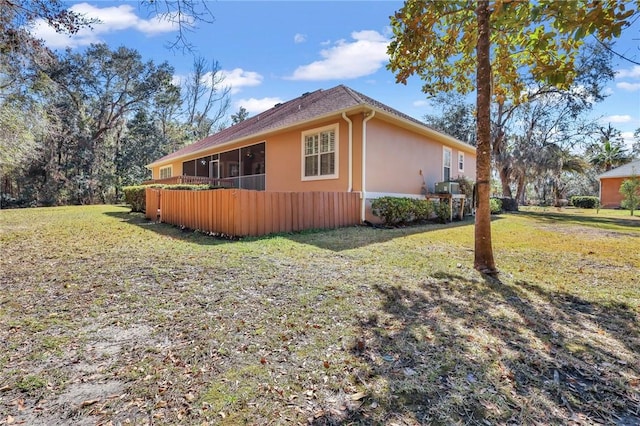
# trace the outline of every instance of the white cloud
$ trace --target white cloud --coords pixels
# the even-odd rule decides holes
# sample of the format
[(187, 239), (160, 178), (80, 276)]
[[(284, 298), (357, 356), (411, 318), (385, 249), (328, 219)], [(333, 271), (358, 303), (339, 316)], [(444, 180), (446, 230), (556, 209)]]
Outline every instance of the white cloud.
[(138, 20), (135, 26), (136, 29), (146, 35), (152, 35), (176, 31), (179, 29), (179, 24), (169, 15), (157, 15), (147, 20)]
[(332, 47), (321, 50), (320, 54), (323, 59), (298, 67), (288, 79), (312, 81), (325, 80), (335, 80), (356, 78), (372, 74), (379, 70), (388, 59), (386, 51), (389, 40), (379, 33), (371, 30), (354, 32), (350, 35), (354, 41), (350, 42), (343, 40), (336, 41)]
[(640, 83), (639, 83), (638, 83), (618, 82), (620, 83), (616, 83), (616, 87), (628, 91), (633, 91), (640, 90)]
[(185, 81), (187, 77), (183, 75), (180, 75), (174, 74), (172, 77), (171, 83), (175, 86), (176, 86), (180, 87)]
[(231, 94), (237, 93), (244, 87), (252, 87), (260, 85), (263, 80), (263, 76), (256, 72), (250, 71), (246, 71), (240, 68), (236, 68), (232, 70), (221, 70), (221, 75), (224, 79), (223, 84), (231, 87)]
[(629, 69), (625, 69), (617, 70), (616, 73), (616, 78), (640, 78), (640, 65), (636, 65), (632, 67), (634, 68)]
[(304, 43), (307, 39), (306, 35), (298, 33), (294, 35), (294, 43), (298, 44), (300, 43)]
[(428, 101), (424, 100), (418, 100), (416, 101), (415, 101), (411, 104), (415, 107), (423, 107), (428, 105), (429, 104)]
[(276, 97), (266, 97), (261, 99), (252, 98), (246, 99), (241, 99), (236, 102), (235, 103), (238, 108), (241, 106), (245, 108), (249, 113), (256, 114), (260, 113), (273, 107), (279, 103), (283, 103), (283, 99)]
[(613, 115), (609, 116), (605, 116), (600, 120), (604, 122), (615, 123), (628, 123), (632, 121), (634, 119), (629, 115)]
[(52, 48), (76, 47), (99, 42), (101, 35), (117, 31), (132, 29), (147, 35), (153, 35), (177, 30), (177, 23), (173, 22), (170, 15), (157, 15), (147, 19), (140, 18), (134, 12), (134, 7), (128, 4), (110, 7), (101, 8), (85, 3), (78, 3), (70, 7), (71, 11), (83, 15), (87, 18), (98, 20), (91, 28), (83, 28), (73, 35), (59, 34), (42, 19), (35, 20), (31, 33), (37, 38), (43, 39), (46, 45)]

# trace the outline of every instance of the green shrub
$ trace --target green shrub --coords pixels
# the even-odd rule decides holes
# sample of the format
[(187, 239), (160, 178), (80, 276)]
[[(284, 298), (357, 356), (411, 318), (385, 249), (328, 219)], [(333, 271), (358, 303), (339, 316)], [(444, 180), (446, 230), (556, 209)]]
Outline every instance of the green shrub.
[(419, 221), (425, 221), (430, 219), (434, 212), (434, 205), (431, 201), (424, 199), (412, 199), (413, 204), (413, 208), (414, 220)]
[(599, 198), (594, 196), (572, 196), (570, 202), (574, 207), (589, 209), (599, 208)]
[(435, 211), (436, 215), (441, 223), (445, 223), (449, 221), (451, 217), (451, 210), (448, 201), (441, 200), (437, 203), (437, 208), (436, 206)]
[(372, 213), (376, 216), (382, 218), (386, 224), (396, 224), (410, 221), (411, 217), (411, 199), (407, 198), (389, 197), (382, 197), (372, 201)]
[(127, 186), (122, 188), (124, 195), (125, 202), (130, 206), (132, 212), (144, 212), (146, 209), (146, 188), (149, 186), (141, 185), (135, 186)]
[(502, 212), (502, 203), (501, 199), (497, 198), (491, 198), (490, 201), (490, 210), (491, 214), (498, 214)]
[(126, 203), (131, 206), (131, 212), (145, 212), (146, 208), (146, 188), (156, 188), (170, 190), (191, 190), (198, 191), (203, 190), (218, 189), (222, 187), (203, 184), (196, 185), (192, 184), (180, 184), (168, 185), (155, 184), (151, 185), (140, 185), (123, 187), (124, 198)]
[(203, 190), (216, 189), (220, 187), (204, 184), (174, 184), (172, 185), (163, 185), (161, 189), (172, 190), (191, 190), (198, 191)]
[(623, 181), (619, 190), (620, 194), (624, 195), (621, 204), (622, 208), (630, 210), (632, 216), (634, 215), (634, 211), (640, 207), (640, 177), (634, 175), (629, 178)]
[(433, 205), (429, 200), (423, 199), (416, 199), (396, 197), (382, 197), (372, 201), (372, 213), (376, 216), (382, 218), (386, 224), (393, 225), (429, 219), (434, 211)]

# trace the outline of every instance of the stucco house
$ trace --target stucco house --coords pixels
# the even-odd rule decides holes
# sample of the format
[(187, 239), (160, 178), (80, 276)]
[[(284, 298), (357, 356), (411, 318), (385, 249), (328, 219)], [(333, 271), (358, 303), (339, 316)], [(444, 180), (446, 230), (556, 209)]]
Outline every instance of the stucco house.
[(269, 191), (283, 191), (304, 192), (311, 191), (360, 192), (362, 196), (362, 219), (370, 218), (370, 200), (386, 195), (419, 197), (423, 183), (433, 192), (435, 183), (463, 176), (475, 181), (476, 149), (470, 145), (433, 129), (415, 119), (346, 86), (340, 85), (330, 89), (304, 93), (300, 97), (281, 104), (172, 153), (147, 165), (155, 181), (170, 181), (178, 176), (215, 180), (232, 187)]
[(610, 170), (598, 176), (600, 189), (599, 191), (600, 205), (605, 208), (619, 208), (623, 198), (619, 191), (623, 181), (629, 178), (633, 175), (640, 175), (640, 160), (636, 160), (621, 166)]

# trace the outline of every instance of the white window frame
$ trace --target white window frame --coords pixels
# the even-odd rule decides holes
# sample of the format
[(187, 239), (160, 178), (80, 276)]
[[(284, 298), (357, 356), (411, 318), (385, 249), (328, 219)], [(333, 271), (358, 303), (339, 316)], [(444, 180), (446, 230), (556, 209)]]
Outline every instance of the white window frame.
[[(172, 169), (172, 165), (168, 166), (162, 167), (160, 167), (158, 173), (159, 179), (163, 179), (173, 177)], [(165, 171), (168, 170), (169, 172), (169, 176), (167, 176), (163, 177), (163, 171)]]
[[(301, 137), (301, 181), (307, 181), (337, 179), (339, 178), (339, 123), (335, 123), (327, 126), (312, 129), (302, 132)], [(334, 173), (330, 174), (310, 176), (305, 176), (305, 160), (307, 156), (305, 150), (306, 147), (305, 140), (307, 136), (318, 134), (332, 130), (334, 133)], [(319, 160), (321, 152), (312, 155), (317, 155)], [(318, 164), (318, 173), (320, 173), (320, 164)]]
[(445, 168), (447, 167), (446, 163), (447, 155), (448, 152), (449, 162), (448, 167), (449, 169), (449, 179), (453, 179), (452, 168), (452, 149), (448, 147), (444, 146), (443, 147), (442, 176), (442, 180), (444, 181), (448, 180), (446, 179)]
[(458, 171), (460, 172), (464, 172), (464, 162), (465, 164), (464, 152), (458, 152)]

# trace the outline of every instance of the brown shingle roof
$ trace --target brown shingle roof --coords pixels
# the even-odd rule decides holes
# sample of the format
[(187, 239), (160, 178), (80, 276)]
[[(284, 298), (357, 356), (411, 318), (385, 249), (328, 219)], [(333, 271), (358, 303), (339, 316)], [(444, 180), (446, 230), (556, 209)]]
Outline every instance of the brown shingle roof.
[(423, 123), (382, 103), (343, 85), (339, 85), (330, 89), (311, 92), (306, 93), (299, 97), (284, 103), (279, 104), (268, 110), (185, 147), (153, 162), (152, 165), (183, 157), (200, 152), (219, 145), (254, 135), (262, 134), (273, 130), (285, 128), (293, 125), (334, 113), (345, 111), (358, 106), (368, 106), (421, 126), (425, 128), (430, 128)]

